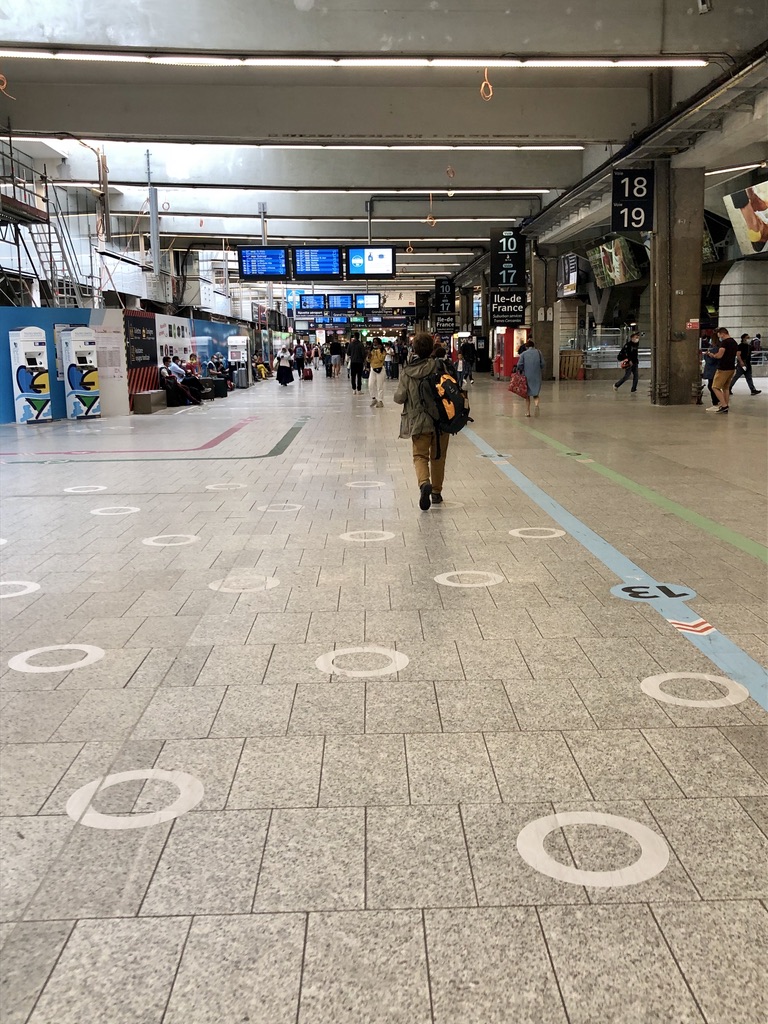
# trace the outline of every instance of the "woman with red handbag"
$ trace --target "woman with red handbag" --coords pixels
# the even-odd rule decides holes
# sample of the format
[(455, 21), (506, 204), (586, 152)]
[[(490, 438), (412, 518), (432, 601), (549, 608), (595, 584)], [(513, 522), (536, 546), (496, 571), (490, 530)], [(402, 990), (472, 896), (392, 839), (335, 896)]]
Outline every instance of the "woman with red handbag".
[(535, 347), (533, 342), (529, 341), (524, 352), (519, 357), (516, 371), (523, 376), (525, 384), (525, 393), (517, 392), (526, 400), (526, 417), (530, 417), (530, 402), (533, 397), (536, 414), (539, 410), (539, 398), (542, 380), (542, 373), (545, 365), (543, 356)]

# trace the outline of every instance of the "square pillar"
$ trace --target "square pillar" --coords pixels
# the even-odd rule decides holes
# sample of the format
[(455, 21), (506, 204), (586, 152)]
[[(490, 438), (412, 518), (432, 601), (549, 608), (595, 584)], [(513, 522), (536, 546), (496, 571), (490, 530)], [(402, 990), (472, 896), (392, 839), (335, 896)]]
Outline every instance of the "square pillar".
[(700, 382), (700, 373), (698, 349), (702, 275), (702, 247), (704, 216), (704, 168), (672, 169), (668, 160), (658, 160), (656, 164), (656, 222), (651, 251), (651, 276), (652, 372), (651, 399), (654, 404), (683, 405), (693, 402)]
[(559, 365), (559, 340), (555, 347), (554, 308), (556, 300), (557, 274), (557, 255), (544, 257), (533, 252), (531, 256), (531, 283), (532, 287), (531, 320), (532, 336), (536, 346), (544, 357), (545, 367), (542, 375), (544, 379), (555, 379)]

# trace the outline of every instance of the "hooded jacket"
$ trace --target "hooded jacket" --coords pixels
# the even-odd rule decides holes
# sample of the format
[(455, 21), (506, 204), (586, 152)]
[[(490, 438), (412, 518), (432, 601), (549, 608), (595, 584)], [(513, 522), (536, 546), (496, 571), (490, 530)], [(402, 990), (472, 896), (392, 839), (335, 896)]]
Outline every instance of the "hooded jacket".
[(420, 381), (436, 370), (436, 360), (430, 357), (409, 362), (402, 368), (394, 398), (394, 402), (404, 406), (401, 421), (400, 437), (410, 437), (435, 432), (435, 423), (424, 407), (419, 392)]

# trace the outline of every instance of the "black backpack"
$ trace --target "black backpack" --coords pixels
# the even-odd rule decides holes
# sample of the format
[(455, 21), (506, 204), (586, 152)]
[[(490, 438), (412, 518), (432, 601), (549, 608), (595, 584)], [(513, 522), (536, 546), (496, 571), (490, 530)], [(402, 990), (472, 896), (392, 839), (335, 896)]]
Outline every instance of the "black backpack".
[(440, 434), (457, 434), (472, 420), (466, 392), (459, 386), (452, 363), (445, 360), (436, 360), (435, 371), (421, 379), (419, 383), (419, 395), (425, 410), (435, 423), (436, 445), (436, 458), (441, 458)]

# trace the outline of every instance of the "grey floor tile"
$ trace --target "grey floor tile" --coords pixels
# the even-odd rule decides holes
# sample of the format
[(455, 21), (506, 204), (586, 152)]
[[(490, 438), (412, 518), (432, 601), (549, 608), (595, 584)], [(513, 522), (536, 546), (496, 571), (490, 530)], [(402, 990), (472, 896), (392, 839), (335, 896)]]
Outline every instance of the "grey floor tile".
[(362, 1024), (432, 1024), (422, 917), (417, 911), (369, 912), (364, 913), (312, 914), (309, 923), (299, 1018), (300, 1024)]
[(17, 693), (5, 704), (0, 721), (0, 741), (4, 743), (43, 743), (50, 739), (62, 723), (77, 705), (82, 696), (82, 692), (56, 691), (57, 692)]
[[(397, 674), (400, 681), (422, 681), (442, 679), (465, 679), (464, 670), (455, 643), (449, 641), (443, 642), (420, 642), (414, 640), (396, 643), (397, 649), (408, 656), (409, 664)], [(487, 674), (479, 678), (489, 678)]]
[(664, 671), (638, 640), (631, 638), (610, 639), (600, 638), (579, 638), (579, 644), (601, 676), (610, 678), (616, 675), (629, 675), (644, 677)]
[(364, 732), (365, 710), (365, 683), (351, 682), (328, 684), (302, 683), (298, 685), (288, 728), (289, 733), (338, 735), (360, 733)]
[(248, 644), (244, 646), (229, 646), (217, 643), (211, 650), (196, 680), (196, 685), (204, 686), (227, 685), (243, 686), (260, 684), (263, 680), (272, 652), (272, 645)]
[(647, 907), (643, 906), (618, 907), (544, 907), (540, 912), (542, 926), (560, 986), (570, 1024), (593, 1024), (597, 1019), (603, 1024), (646, 1024), (650, 1021), (673, 1021), (677, 1024), (702, 1024), (703, 1019)]
[(171, 615), (158, 615), (145, 620), (132, 635), (125, 645), (129, 647), (161, 647), (169, 641), (174, 645), (182, 645), (186, 643), (200, 621), (199, 616)]
[(498, 610), (476, 609), (474, 615), (484, 640), (497, 640), (516, 641), (524, 639), (540, 640), (541, 635), (527, 609), (519, 606), (512, 608), (504, 606), (504, 614), (499, 615)]
[(359, 645), (365, 643), (365, 611), (359, 607), (342, 611), (325, 611), (315, 610), (310, 596), (308, 603), (314, 608), (311, 615), (307, 637), (307, 643), (318, 643), (329, 640), (338, 645)]
[(247, 1021), (251, 1024), (296, 1024), (305, 932), (305, 915), (282, 915), (248, 917), (200, 917), (193, 922), (163, 1024), (220, 1024), (224, 1021)]
[(420, 614), (423, 636), (424, 640), (432, 642), (461, 639), (472, 640), (481, 640), (484, 635), (481, 631), (472, 609), (453, 610), (450, 614), (442, 610), (426, 608), (421, 610)]
[(445, 732), (500, 731), (513, 731), (517, 729), (517, 722), (502, 682), (498, 680), (476, 681), (454, 681), (442, 680), (435, 683), (442, 725)]
[(225, 687), (200, 687), (186, 688), (177, 687), (158, 690), (148, 704), (133, 734), (136, 739), (169, 738), (202, 738), (207, 737), (221, 704), (225, 693)]
[(30, 1024), (80, 1024), (87, 1020), (98, 1020), (107, 1024), (127, 1024), (140, 1021), (147, 1024), (160, 1024), (179, 962), (190, 922), (183, 918), (169, 918), (162, 920), (82, 921), (78, 923), (30, 1019)]
[(366, 733), (441, 732), (441, 723), (433, 682), (400, 682), (377, 680), (369, 680), (366, 684)]
[(176, 820), (141, 907), (141, 915), (160, 916), (182, 913), (244, 914), (250, 911), (257, 880), (269, 815), (267, 810), (230, 810), (186, 815)]
[(73, 927), (73, 922), (24, 922), (16, 925), (0, 954), (0, 1018), (4, 1024), (25, 1024), (38, 997), (56, 963)]
[[(276, 684), (304, 682), (314, 683), (330, 679), (330, 674), (319, 671), (315, 663), (320, 656), (334, 649), (331, 637), (326, 644), (305, 644), (298, 642), (291, 643), (287, 637), (282, 637), (280, 642), (275, 642), (264, 680), (264, 684)], [(255, 641), (252, 633), (251, 642)]]
[(442, 734), (406, 735), (406, 744), (411, 800), (415, 804), (471, 802), (497, 802), (501, 799), (482, 733), (446, 733)]
[[(127, 685), (148, 655), (149, 648), (108, 649), (105, 658), (101, 661), (70, 672), (60, 685), (58, 690), (75, 689), (118, 689)], [(89, 637), (84, 643), (99, 645), (98, 639), (94, 640)]]
[(150, 694), (143, 690), (90, 690), (82, 695), (76, 706), (62, 723), (54, 734), (53, 739), (63, 741), (116, 740), (127, 738), (133, 731), (150, 699)]
[(45, 919), (134, 916), (138, 911), (168, 835), (170, 824), (161, 824), (148, 828), (114, 831), (77, 825), (56, 861), (49, 869), (25, 914), (26, 919)]
[[(522, 639), (517, 645), (528, 669), (535, 678), (547, 679), (552, 676), (561, 676), (572, 680), (597, 677), (599, 673), (579, 645), (576, 639), (540, 640)], [(505, 678), (515, 675), (525, 675), (525, 673), (518, 673), (514, 665), (510, 665), (501, 677)]]
[(232, 686), (228, 688), (210, 731), (211, 737), (224, 736), (240, 737), (257, 736), (284, 735), (289, 721), (295, 693), (295, 685), (282, 685), (266, 687)]
[(758, 826), (766, 837), (768, 837), (768, 798), (764, 797), (743, 797), (739, 799), (740, 805), (744, 808), (752, 819)]
[(768, 839), (738, 802), (732, 799), (690, 799), (686, 800), (649, 800), (650, 810), (685, 869), (704, 899), (758, 899), (768, 897)]
[(405, 650), (405, 646), (410, 640), (421, 644), (424, 640), (419, 612), (413, 611), (393, 611), (371, 608), (365, 612), (365, 643), (382, 644), (386, 645), (401, 641), (401, 647)]
[(504, 734), (487, 733), (486, 741), (503, 801), (516, 803), (582, 797), (591, 798), (590, 791), (561, 733), (557, 732), (521, 732)]
[[(125, 616), (121, 617), (105, 617), (93, 618), (76, 633), (73, 639), (73, 643), (85, 643), (105, 648), (120, 648), (126, 645), (146, 620), (141, 616)], [(152, 647), (152, 643), (139, 643), (132, 646)]]
[(0, 792), (0, 815), (36, 815), (82, 748), (79, 743), (9, 744), (0, 753), (0, 778), (2, 785)]
[(639, 730), (624, 730), (565, 732), (565, 739), (583, 775), (596, 799), (609, 799), (667, 797), (683, 796), (681, 790)]
[(254, 737), (246, 740), (226, 806), (236, 808), (279, 807), (311, 807), (317, 805), (323, 756), (323, 737), (319, 736)]
[(505, 679), (504, 685), (520, 728), (527, 731), (536, 730), (588, 729), (596, 727), (594, 721), (570, 680), (559, 677), (550, 678), (541, 677), (534, 679)]
[(408, 778), (403, 737), (398, 735), (363, 735), (359, 736), (331, 736), (325, 741), (319, 806), (350, 806), (408, 804), (409, 800)]
[(768, 782), (759, 775), (719, 730), (708, 728), (678, 729), (672, 730), (645, 730), (645, 736), (661, 760), (687, 796), (695, 797), (718, 796), (747, 796), (768, 794)]
[(362, 808), (322, 809), (278, 810), (273, 811), (253, 909), (258, 912), (362, 909), (364, 905), (365, 841), (364, 812)]
[[(162, 740), (129, 741), (123, 742), (89, 742), (82, 745), (82, 749), (47, 800), (40, 813), (60, 815), (65, 813), (67, 800), (76, 790), (102, 776), (132, 770), (152, 768), (162, 748)], [(142, 782), (130, 782), (103, 789), (95, 797), (91, 805), (97, 810), (106, 814), (126, 814), (131, 812), (142, 788)]]
[(768, 778), (768, 728), (759, 726), (734, 727), (721, 727), (720, 730), (742, 755), (764, 778)]
[(456, 806), (440, 807), (371, 807), (367, 816), (367, 906), (376, 909), (392, 909), (416, 907), (476, 906), (476, 901), (460, 816)]
[(0, 861), (2, 868), (0, 875), (0, 917), (7, 921), (20, 920), (27, 903), (32, 897), (52, 864), (59, 854), (75, 824), (67, 817), (7, 817), (0, 820)]
[(461, 638), (458, 643), (459, 653), (466, 677), (470, 681), (493, 679), (501, 680), (512, 675), (523, 677), (529, 675), (529, 670), (515, 643), (510, 641), (482, 640), (472, 641)]
[[(480, 906), (529, 905), (568, 903), (587, 903), (587, 897), (584, 888), (552, 879), (531, 867), (517, 854), (516, 843), (519, 833), (530, 821), (553, 814), (551, 803), (521, 804), (498, 805), (463, 805), (462, 812), (471, 863)], [(573, 861), (562, 833), (553, 833), (547, 842), (547, 851), (559, 861), (571, 865)]]
[(674, 723), (664, 709), (670, 705), (662, 706), (640, 690), (639, 679), (627, 679), (619, 676), (610, 679), (598, 678), (591, 679), (581, 678), (572, 680), (572, 684), (598, 727), (602, 729), (633, 728), (672, 728)]
[(285, 644), (289, 643), (302, 644), (306, 642), (310, 619), (310, 611), (300, 613), (281, 613), (259, 612), (250, 635), (249, 642), (260, 644)]
[(435, 1024), (484, 1024), (514, 1020), (515, 1024), (568, 1024), (535, 910), (525, 908), (481, 908), (470, 909), (428, 910), (425, 915), (430, 978)]
[(245, 645), (256, 618), (256, 613), (246, 612), (238, 612), (227, 615), (205, 615), (201, 621), (190, 635), (187, 641), (188, 645)]
[(757, 1021), (768, 1019), (768, 988), (765, 984), (765, 961), (768, 950), (768, 916), (760, 904), (745, 901), (684, 906), (653, 906), (653, 912), (678, 964), (709, 1024), (753, 1024)]
[[(168, 740), (153, 767), (168, 771), (184, 771), (196, 777), (204, 786), (203, 800), (193, 809), (199, 811), (224, 809), (243, 746), (243, 741), (239, 739), (199, 739)], [(159, 788), (166, 784), (150, 781), (145, 784), (134, 808), (137, 813), (151, 811), (164, 804), (162, 798), (158, 798)]]

